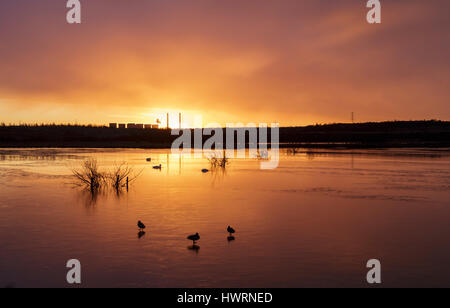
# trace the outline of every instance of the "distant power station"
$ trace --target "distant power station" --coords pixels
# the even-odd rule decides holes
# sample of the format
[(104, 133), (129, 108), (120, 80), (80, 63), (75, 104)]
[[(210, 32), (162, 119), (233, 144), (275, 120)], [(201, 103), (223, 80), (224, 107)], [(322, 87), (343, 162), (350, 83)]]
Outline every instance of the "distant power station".
[(109, 123), (109, 128), (118, 128), (123, 129), (127, 128), (132, 129), (159, 129), (159, 124), (140, 124), (130, 123), (126, 124), (120, 123)]
[[(159, 119), (157, 119), (157, 124), (142, 124), (130, 123), (126, 124), (122, 123), (109, 123), (109, 128), (113, 128), (126, 129), (124, 128), (133, 129), (159, 129), (161, 123)], [(169, 129), (170, 127), (169, 122), (170, 124), (170, 116), (168, 112), (167, 115), (167, 121), (166, 128)], [(182, 115), (183, 114), (179, 113), (179, 127), (181, 130), (182, 126)]]

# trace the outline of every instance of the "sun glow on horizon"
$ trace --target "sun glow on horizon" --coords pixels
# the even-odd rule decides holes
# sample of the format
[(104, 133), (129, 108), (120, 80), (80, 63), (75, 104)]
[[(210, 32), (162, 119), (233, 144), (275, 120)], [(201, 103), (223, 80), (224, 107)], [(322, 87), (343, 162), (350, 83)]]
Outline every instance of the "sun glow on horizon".
[(158, 124), (160, 128), (168, 128), (175, 129), (182, 128), (180, 129), (195, 128), (199, 128), (203, 127), (203, 118), (202, 114), (190, 111), (174, 110), (173, 108), (172, 110), (154, 109), (153, 112), (141, 114), (145, 119), (153, 124)]

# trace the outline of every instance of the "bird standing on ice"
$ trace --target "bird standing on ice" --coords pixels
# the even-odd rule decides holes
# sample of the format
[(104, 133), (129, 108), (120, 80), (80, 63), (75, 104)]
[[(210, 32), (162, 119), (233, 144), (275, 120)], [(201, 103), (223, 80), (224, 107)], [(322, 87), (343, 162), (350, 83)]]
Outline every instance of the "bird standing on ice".
[(231, 235), (230, 236), (236, 232), (232, 227), (228, 226), (227, 228), (227, 232)]
[(137, 225), (140, 231), (141, 229), (141, 231), (146, 228), (146, 226), (140, 221), (138, 221)]
[(192, 240), (193, 242), (193, 244), (200, 239), (200, 237), (199, 233), (194, 234), (196, 235), (191, 235), (187, 237), (188, 240)]

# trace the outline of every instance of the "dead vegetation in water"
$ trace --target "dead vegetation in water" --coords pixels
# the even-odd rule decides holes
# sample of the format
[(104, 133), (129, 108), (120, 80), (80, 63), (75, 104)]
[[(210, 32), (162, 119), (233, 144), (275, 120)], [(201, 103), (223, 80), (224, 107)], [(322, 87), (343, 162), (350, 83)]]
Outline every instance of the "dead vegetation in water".
[(115, 165), (112, 171), (110, 171), (107, 175), (108, 180), (110, 184), (116, 189), (123, 187), (128, 187), (129, 184), (134, 181), (139, 177), (143, 170), (135, 173), (133, 167), (129, 166), (127, 162), (123, 162)]
[(269, 152), (266, 150), (259, 150), (258, 148), (257, 152), (256, 157), (258, 160), (269, 160)]
[(287, 149), (287, 154), (295, 156), (296, 155), (301, 153), (301, 149), (299, 148), (291, 148)]
[(98, 165), (97, 160), (93, 159), (89, 159), (83, 162), (81, 168), (74, 168), (71, 170), (75, 178), (76, 182), (75, 184), (81, 186), (85, 186), (92, 190), (97, 190), (106, 183), (107, 178), (106, 174), (100, 171)]
[(223, 155), (222, 156), (218, 156), (218, 155), (214, 153), (214, 154), (207, 158), (210, 164), (210, 166), (212, 170), (219, 169), (227, 169), (225, 168), (229, 165), (230, 161), (227, 157), (225, 151), (223, 151)]
[(128, 189), (128, 186), (139, 177), (143, 170), (139, 172), (135, 172), (134, 169), (125, 162), (115, 165), (111, 171), (101, 171), (96, 159), (89, 159), (83, 162), (81, 168), (72, 168), (72, 173), (75, 179), (75, 184), (79, 186), (83, 186), (93, 191), (97, 191), (103, 188), (108, 187), (114, 188), (115, 190), (119, 190), (125, 187)]

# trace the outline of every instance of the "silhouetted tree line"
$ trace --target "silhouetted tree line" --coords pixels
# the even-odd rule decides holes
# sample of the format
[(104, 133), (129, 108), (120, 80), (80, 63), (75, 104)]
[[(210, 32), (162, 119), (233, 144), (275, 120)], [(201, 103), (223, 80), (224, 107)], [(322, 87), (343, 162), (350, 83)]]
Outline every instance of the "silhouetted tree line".
[[(396, 122), (381, 122), (349, 124), (329, 124), (300, 127), (281, 127), (279, 133), (281, 146), (292, 146), (300, 143), (306, 146), (313, 146), (318, 143), (332, 144), (336, 143), (353, 144), (361, 146), (450, 146), (450, 122), (440, 121), (400, 121)], [(15, 146), (20, 147), (147, 147), (170, 147), (172, 143), (178, 136), (172, 136), (170, 130), (164, 129), (126, 129), (112, 128), (100, 126), (62, 125), (0, 125), (0, 146), (9, 147)], [(204, 142), (211, 136), (203, 136)], [(269, 129), (268, 141), (271, 138)], [(192, 145), (194, 135), (192, 130)]]
[(443, 143), (450, 142), (450, 122), (438, 121), (397, 121), (395, 122), (375, 122), (351, 124), (330, 124), (301, 127), (293, 127), (280, 130), (280, 138), (281, 142), (290, 143), (300, 142), (315, 143), (321, 142), (336, 143), (361, 143), (365, 144), (376, 143), (395, 143), (400, 144), (409, 143), (432, 142)]

